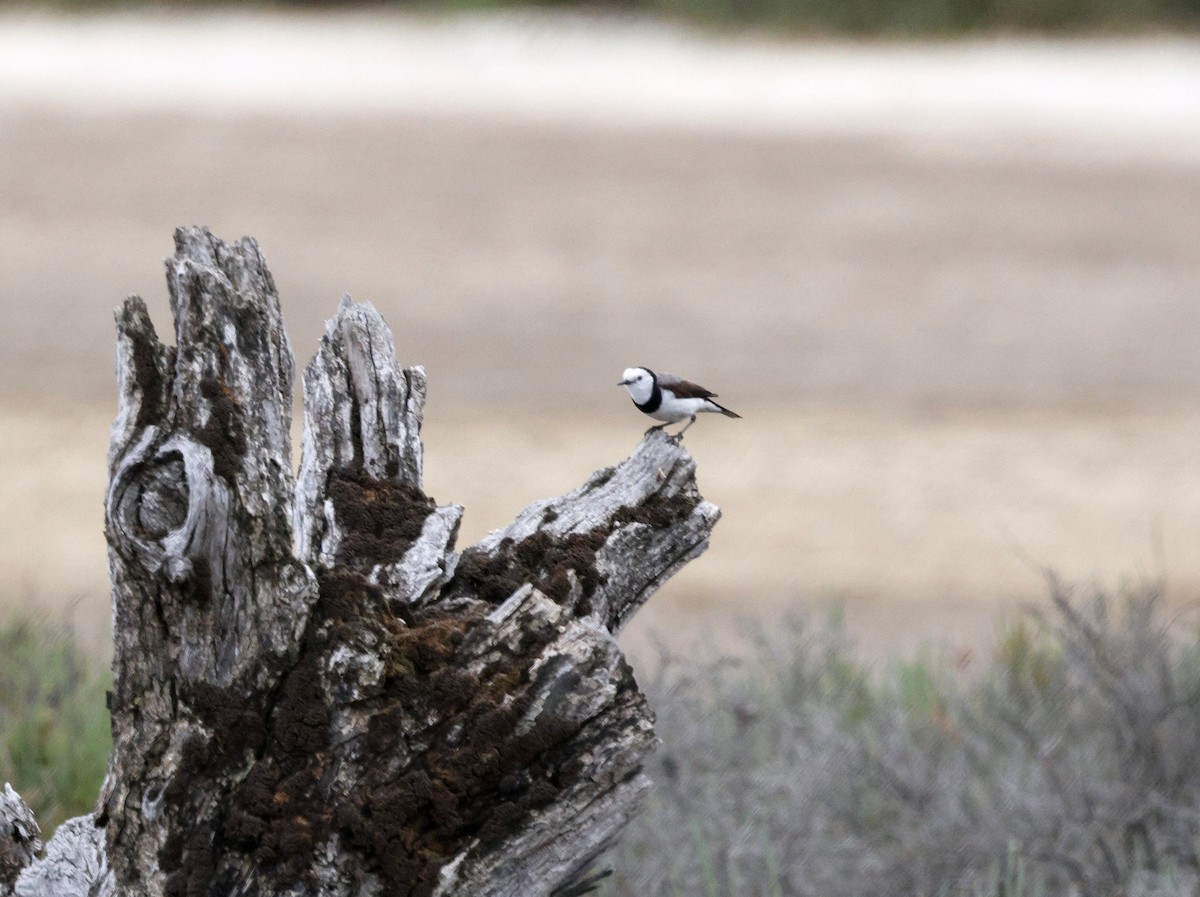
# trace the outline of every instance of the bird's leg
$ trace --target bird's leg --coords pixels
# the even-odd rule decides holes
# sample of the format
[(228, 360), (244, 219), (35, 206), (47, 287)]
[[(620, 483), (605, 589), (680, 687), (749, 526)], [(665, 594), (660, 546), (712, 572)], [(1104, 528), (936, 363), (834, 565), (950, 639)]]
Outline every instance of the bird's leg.
[(680, 441), (688, 428), (696, 422), (696, 416), (694, 413), (690, 418), (689, 422), (677, 433), (671, 437), (677, 442)]
[(667, 426), (669, 422), (665, 422), (658, 425), (651, 426), (646, 430), (644, 435), (648, 435), (653, 432), (659, 430), (663, 430)]

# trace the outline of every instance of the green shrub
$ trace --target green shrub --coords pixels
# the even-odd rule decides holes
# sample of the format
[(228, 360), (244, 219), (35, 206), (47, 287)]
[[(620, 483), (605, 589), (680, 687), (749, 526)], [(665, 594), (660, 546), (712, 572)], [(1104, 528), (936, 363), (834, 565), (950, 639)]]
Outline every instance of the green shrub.
[(1015, 31), (1060, 32), (1196, 26), (1200, 8), (1195, 0), (1002, 0), (649, 0), (633, 4), (678, 18), (727, 24), (782, 28), (786, 30), (857, 34), (942, 35), (998, 28)]
[(10, 782), (32, 808), (47, 837), (62, 820), (90, 811), (96, 800), (111, 748), (110, 722), (105, 699), (110, 674), (98, 660), (82, 653), (70, 628), (42, 621), (22, 619), (0, 625), (0, 784)]
[(1200, 22), (1200, 0), (431, 0), (423, 5), (431, 9), (530, 6), (564, 8), (618, 9), (663, 15), (685, 21), (799, 31), (851, 34), (940, 35), (997, 28), (1016, 31), (1059, 32), (1145, 28), (1196, 27)]

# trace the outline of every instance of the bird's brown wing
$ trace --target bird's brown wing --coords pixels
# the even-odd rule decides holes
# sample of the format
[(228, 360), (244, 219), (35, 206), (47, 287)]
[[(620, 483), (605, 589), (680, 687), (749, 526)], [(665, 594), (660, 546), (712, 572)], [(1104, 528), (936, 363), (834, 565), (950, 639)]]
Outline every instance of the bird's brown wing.
[(679, 398), (709, 398), (716, 397), (716, 394), (699, 385), (683, 379), (673, 374), (665, 373), (659, 373), (656, 378), (660, 386), (669, 389)]

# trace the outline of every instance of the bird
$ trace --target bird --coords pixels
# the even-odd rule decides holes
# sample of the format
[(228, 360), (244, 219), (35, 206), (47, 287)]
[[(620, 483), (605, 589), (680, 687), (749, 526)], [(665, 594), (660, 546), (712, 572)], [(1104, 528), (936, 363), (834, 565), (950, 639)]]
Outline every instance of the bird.
[(665, 422), (650, 429), (660, 429), (670, 424), (690, 418), (688, 424), (673, 437), (678, 440), (696, 420), (697, 414), (702, 412), (719, 413), (732, 418), (742, 418), (738, 414), (714, 401), (716, 394), (696, 384), (669, 373), (657, 373), (646, 367), (626, 368), (618, 385), (625, 386), (638, 409), (652, 418)]

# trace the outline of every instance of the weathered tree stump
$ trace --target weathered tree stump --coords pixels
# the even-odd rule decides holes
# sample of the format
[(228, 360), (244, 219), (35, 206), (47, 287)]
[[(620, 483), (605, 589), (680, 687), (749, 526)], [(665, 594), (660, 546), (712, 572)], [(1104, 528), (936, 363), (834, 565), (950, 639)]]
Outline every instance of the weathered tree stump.
[(289, 446), (294, 365), (274, 285), (258, 246), (248, 238), (228, 247), (201, 228), (184, 228), (166, 265), (177, 346), (160, 344), (141, 299), (132, 296), (117, 314), (119, 411), (111, 436), (106, 513), (114, 618), (113, 756), (94, 813), (62, 825), (39, 861), (36, 825), (15, 794), (0, 802), (0, 895), (205, 895), (546, 895), (580, 890), (580, 878), (628, 821), (647, 785), (641, 766), (654, 744), (651, 715), (613, 636), (664, 580), (705, 549), (719, 510), (698, 495), (691, 456), (660, 431), (649, 432), (632, 456), (566, 495), (528, 506), (513, 523), (459, 554), (453, 550), (462, 507), (436, 504), (422, 489), (421, 423), (427, 382), (421, 367), (399, 368), (389, 330), (372, 306), (343, 301), (304, 377), (305, 424), (299, 476), (294, 478)]

